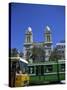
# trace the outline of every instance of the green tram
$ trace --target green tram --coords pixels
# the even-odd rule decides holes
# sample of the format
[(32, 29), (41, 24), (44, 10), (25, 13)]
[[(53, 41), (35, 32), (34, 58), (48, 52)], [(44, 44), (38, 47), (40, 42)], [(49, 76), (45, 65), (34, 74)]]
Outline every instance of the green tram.
[(30, 63), (28, 64), (29, 78), (29, 84), (31, 85), (42, 84), (52, 83), (56, 82), (54, 83), (59, 83), (63, 80), (65, 80), (65, 61), (63, 60), (59, 60), (57, 61), (46, 61), (42, 63)]

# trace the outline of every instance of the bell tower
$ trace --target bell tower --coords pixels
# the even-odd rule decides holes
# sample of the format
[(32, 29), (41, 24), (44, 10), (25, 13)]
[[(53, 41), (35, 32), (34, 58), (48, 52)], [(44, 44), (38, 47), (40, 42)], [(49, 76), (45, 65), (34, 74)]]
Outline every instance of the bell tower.
[(45, 34), (45, 40), (44, 45), (45, 43), (45, 61), (48, 61), (52, 50), (52, 39), (51, 30), (49, 26), (46, 26), (44, 36)]
[(28, 27), (27, 31), (26, 29), (25, 38), (25, 43), (31, 44), (33, 41), (32, 29), (31, 27)]
[(25, 33), (25, 37), (24, 48), (25, 49), (24, 52), (24, 58), (27, 59), (28, 59), (31, 53), (31, 50), (33, 42), (33, 37), (32, 28), (30, 27), (28, 27)]
[(47, 44), (52, 42), (51, 31), (50, 27), (48, 26), (46, 26), (45, 33), (45, 43)]

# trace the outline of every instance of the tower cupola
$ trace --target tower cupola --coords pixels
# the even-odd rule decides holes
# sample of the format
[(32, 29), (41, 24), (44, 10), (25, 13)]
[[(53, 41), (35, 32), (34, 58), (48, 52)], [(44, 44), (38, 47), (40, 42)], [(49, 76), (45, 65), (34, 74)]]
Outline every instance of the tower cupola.
[(33, 39), (32, 28), (29, 26), (26, 31), (25, 36), (25, 43), (32, 43), (33, 41)]
[(45, 31), (45, 42), (48, 43), (52, 42), (51, 31), (50, 27), (48, 26), (46, 26)]

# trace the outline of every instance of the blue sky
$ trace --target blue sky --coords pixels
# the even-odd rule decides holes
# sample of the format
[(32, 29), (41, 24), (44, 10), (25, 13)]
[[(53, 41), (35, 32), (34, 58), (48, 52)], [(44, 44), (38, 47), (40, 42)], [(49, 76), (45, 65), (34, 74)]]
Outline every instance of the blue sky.
[(52, 35), (53, 45), (54, 45), (58, 42), (65, 39), (65, 7), (63, 6), (57, 6), (49, 5), (31, 4), (16, 3), (12, 3), (11, 6), (11, 48), (16, 48), (21, 51), (22, 51), (25, 38), (25, 32), (29, 26), (32, 28), (34, 41), (36, 42), (40, 42), (44, 41), (44, 37), (45, 27), (48, 25), (51, 29)]

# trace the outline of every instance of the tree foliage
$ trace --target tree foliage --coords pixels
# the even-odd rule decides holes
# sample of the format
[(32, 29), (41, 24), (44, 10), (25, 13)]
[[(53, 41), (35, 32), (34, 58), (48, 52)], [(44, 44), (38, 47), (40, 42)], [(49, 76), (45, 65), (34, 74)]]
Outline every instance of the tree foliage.
[(15, 57), (19, 54), (17, 49), (16, 48), (12, 48), (9, 52), (9, 56), (11, 57)]
[(44, 61), (45, 57), (45, 52), (43, 48), (41, 47), (33, 47), (32, 49), (32, 53), (31, 57), (33, 60), (33, 61), (37, 60), (35, 61)]
[(49, 60), (54, 61), (58, 60), (59, 58), (60, 60), (59, 54), (58, 56), (57, 48), (55, 48), (51, 54)]

